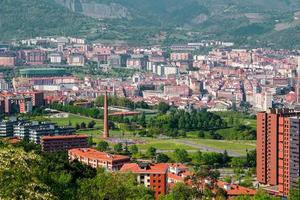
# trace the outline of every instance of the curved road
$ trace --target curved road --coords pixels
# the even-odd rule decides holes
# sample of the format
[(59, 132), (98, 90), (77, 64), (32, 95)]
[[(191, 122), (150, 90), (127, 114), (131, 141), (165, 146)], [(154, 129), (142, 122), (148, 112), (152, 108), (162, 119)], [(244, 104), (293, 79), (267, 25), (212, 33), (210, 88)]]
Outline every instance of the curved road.
[[(193, 147), (198, 149), (204, 152), (209, 152), (224, 153), (224, 150), (219, 149), (203, 145), (197, 144), (189, 141), (185, 141), (184, 140), (180, 141), (176, 141), (179, 143)], [(226, 150), (229, 156), (236, 157), (240, 157), (244, 155), (228, 150)]]

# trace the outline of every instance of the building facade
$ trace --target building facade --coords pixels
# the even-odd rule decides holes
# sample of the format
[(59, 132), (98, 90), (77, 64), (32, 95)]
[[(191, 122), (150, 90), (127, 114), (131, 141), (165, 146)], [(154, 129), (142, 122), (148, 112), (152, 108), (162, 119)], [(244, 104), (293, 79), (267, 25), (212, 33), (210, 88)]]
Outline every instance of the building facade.
[(45, 136), (41, 138), (41, 142), (42, 150), (46, 152), (66, 151), (67, 150), (75, 148), (87, 148), (88, 146), (88, 136), (84, 135), (63, 135), (61, 136)]
[(290, 189), (296, 185), (299, 177), (299, 150), (300, 112), (295, 112), (294, 110), (284, 109), (272, 109), (268, 112), (259, 112), (257, 115), (257, 179), (262, 185), (277, 186), (278, 188), (278, 195), (287, 196)]
[(95, 168), (101, 167), (109, 171), (116, 171), (120, 170), (122, 166), (126, 163), (130, 162), (130, 157), (121, 155), (114, 155), (103, 152), (101, 152), (91, 148), (77, 148), (75, 149), (70, 149), (68, 152), (70, 162), (71, 161), (76, 160), (92, 167)]
[(137, 180), (140, 184), (144, 184), (145, 186), (154, 190), (156, 199), (159, 199), (159, 197), (166, 194), (167, 193), (168, 175), (168, 164), (165, 163), (157, 164), (139, 163), (141, 164), (133, 163), (129, 163), (131, 164), (126, 164), (121, 168), (121, 172), (129, 172), (133, 173), (137, 175)]

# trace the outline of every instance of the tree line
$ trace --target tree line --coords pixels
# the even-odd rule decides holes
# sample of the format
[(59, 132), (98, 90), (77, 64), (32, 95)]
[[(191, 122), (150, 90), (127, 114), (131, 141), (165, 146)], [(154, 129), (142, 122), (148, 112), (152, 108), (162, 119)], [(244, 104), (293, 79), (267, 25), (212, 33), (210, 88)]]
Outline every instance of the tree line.
[[(144, 109), (149, 109), (152, 107), (148, 105), (148, 104), (143, 101), (139, 102), (134, 102), (129, 99), (124, 97), (112, 96), (108, 96), (108, 104), (111, 106), (116, 106), (125, 107), (131, 109), (139, 108)], [(95, 105), (99, 107), (103, 107), (104, 105), (104, 95), (100, 95), (102, 96), (97, 97), (94, 103), (95, 103)]]
[(83, 116), (89, 117), (97, 119), (102, 119), (103, 117), (103, 110), (96, 108), (84, 108), (79, 106), (71, 105), (65, 105), (57, 103), (53, 103), (52, 105), (51, 103), (49, 107), (52, 109), (58, 110), (64, 112), (65, 112), (82, 115)]

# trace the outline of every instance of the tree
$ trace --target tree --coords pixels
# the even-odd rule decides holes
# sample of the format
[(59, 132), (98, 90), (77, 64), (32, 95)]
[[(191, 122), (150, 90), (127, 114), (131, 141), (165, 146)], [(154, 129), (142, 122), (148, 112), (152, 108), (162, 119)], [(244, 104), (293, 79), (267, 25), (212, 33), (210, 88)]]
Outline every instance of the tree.
[(24, 199), (33, 200), (53, 199), (57, 199), (50, 191), (51, 189), (47, 185), (40, 181), (39, 177), (36, 173), (39, 168), (39, 163), (40, 157), (32, 152), (26, 152), (20, 148), (14, 148), (10, 146), (0, 149), (0, 199), (20, 199), (21, 196), (23, 200)]
[(142, 127), (146, 127), (147, 123), (146, 122), (146, 117), (144, 111), (141, 116), (138, 121), (138, 122)]
[(226, 192), (225, 192), (223, 188), (219, 188), (218, 186), (216, 194), (215, 197), (216, 195), (216, 200), (226, 200), (227, 198)]
[(96, 199), (94, 200), (107, 199), (131, 199), (150, 200), (154, 200), (154, 193), (149, 189), (137, 183), (136, 178), (133, 174), (120, 173), (116, 173), (112, 174), (103, 170), (98, 170), (96, 178), (90, 179), (84, 179), (77, 182), (79, 188), (77, 194), (77, 199), (85, 200)]
[(80, 126), (77, 122), (76, 124), (76, 128), (75, 126), (76, 130), (78, 130), (80, 129)]
[(230, 158), (228, 154), (227, 150), (224, 150), (223, 157), (223, 162), (225, 166), (228, 162), (229, 162)]
[(203, 156), (201, 155), (203, 155), (201, 151), (197, 151), (194, 156), (193, 160), (195, 164), (200, 165), (204, 164), (203, 163)]
[(233, 159), (232, 157), (231, 163), (230, 163), (232, 167), (237, 168), (244, 168), (247, 164), (247, 159), (243, 157), (234, 157)]
[(90, 136), (89, 138), (88, 136), (88, 146), (90, 146), (90, 147), (94, 145), (93, 139), (94, 138)]
[(161, 153), (160, 152), (157, 156), (156, 161), (158, 163), (165, 163), (169, 162), (170, 158), (169, 159), (168, 155)]
[(94, 120), (88, 123), (88, 128), (90, 128), (91, 129), (92, 127), (93, 129), (96, 124), (96, 122)]
[(115, 144), (113, 148), (114, 148), (114, 151), (119, 153), (123, 151), (123, 148), (122, 143), (117, 143), (119, 144)]
[(80, 126), (81, 129), (86, 129), (86, 123), (84, 122), (82, 122)]
[(161, 114), (166, 114), (167, 112), (168, 110), (169, 112), (170, 107), (167, 103), (163, 102), (160, 102), (158, 106), (158, 109)]
[(214, 195), (214, 194), (211, 190), (210, 188), (206, 187), (203, 192), (204, 199), (210, 200), (213, 199)]
[(300, 180), (299, 178), (298, 183), (296, 187), (291, 189), (289, 193), (289, 198), (287, 199), (292, 200), (299, 200), (300, 198)]
[(139, 151), (138, 147), (136, 146), (138, 145), (131, 145), (129, 148), (130, 153), (133, 154), (137, 154)]
[(174, 154), (174, 158), (176, 162), (181, 163), (189, 162), (189, 160), (190, 160), (188, 156), (188, 152), (184, 149), (175, 149)]
[(249, 167), (256, 167), (256, 150), (251, 150), (253, 151), (247, 151), (247, 157), (246, 155), (247, 165)]
[(197, 138), (204, 138), (205, 136), (205, 134), (203, 130), (201, 130), (199, 131), (197, 136), (199, 137)]
[(151, 147), (148, 148), (146, 153), (149, 157), (153, 158), (157, 155), (156, 154), (157, 149), (151, 146)]
[(188, 186), (183, 183), (177, 183), (174, 187), (169, 194), (164, 197), (160, 198), (160, 200), (187, 200), (194, 199), (194, 192), (192, 188)]
[(102, 151), (107, 151), (109, 146), (109, 144), (105, 141), (100, 141), (97, 145), (97, 150)]

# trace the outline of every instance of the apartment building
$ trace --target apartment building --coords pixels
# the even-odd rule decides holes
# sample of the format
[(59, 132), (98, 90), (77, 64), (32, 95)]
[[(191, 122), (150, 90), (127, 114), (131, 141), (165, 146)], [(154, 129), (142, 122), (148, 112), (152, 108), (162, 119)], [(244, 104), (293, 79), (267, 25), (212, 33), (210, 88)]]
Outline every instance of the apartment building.
[(284, 109), (272, 109), (268, 112), (261, 112), (257, 114), (257, 179), (261, 184), (271, 186), (276, 186), (277, 190), (277, 194), (284, 196), (288, 195), (290, 189), (296, 185), (299, 177), (299, 150), (300, 112), (295, 112), (294, 110)]
[(121, 168), (120, 172), (129, 172), (133, 173), (137, 175), (137, 180), (140, 184), (144, 184), (145, 186), (154, 190), (156, 199), (159, 199), (159, 196), (164, 195), (165, 195), (167, 191), (168, 177), (168, 164), (165, 163), (159, 164), (139, 163), (141, 164), (133, 163), (128, 163), (130, 164), (126, 164)]
[(45, 136), (41, 138), (41, 142), (42, 150), (46, 152), (66, 151), (67, 150), (77, 148), (87, 148), (88, 146), (88, 136), (86, 135), (62, 135), (60, 136)]
[(130, 157), (121, 155), (113, 155), (105, 152), (101, 152), (91, 148), (77, 148), (75, 149), (70, 149), (68, 152), (70, 162), (71, 161), (76, 160), (92, 167), (95, 168), (101, 167), (109, 171), (116, 171), (120, 170), (122, 166), (126, 163), (130, 162)]

